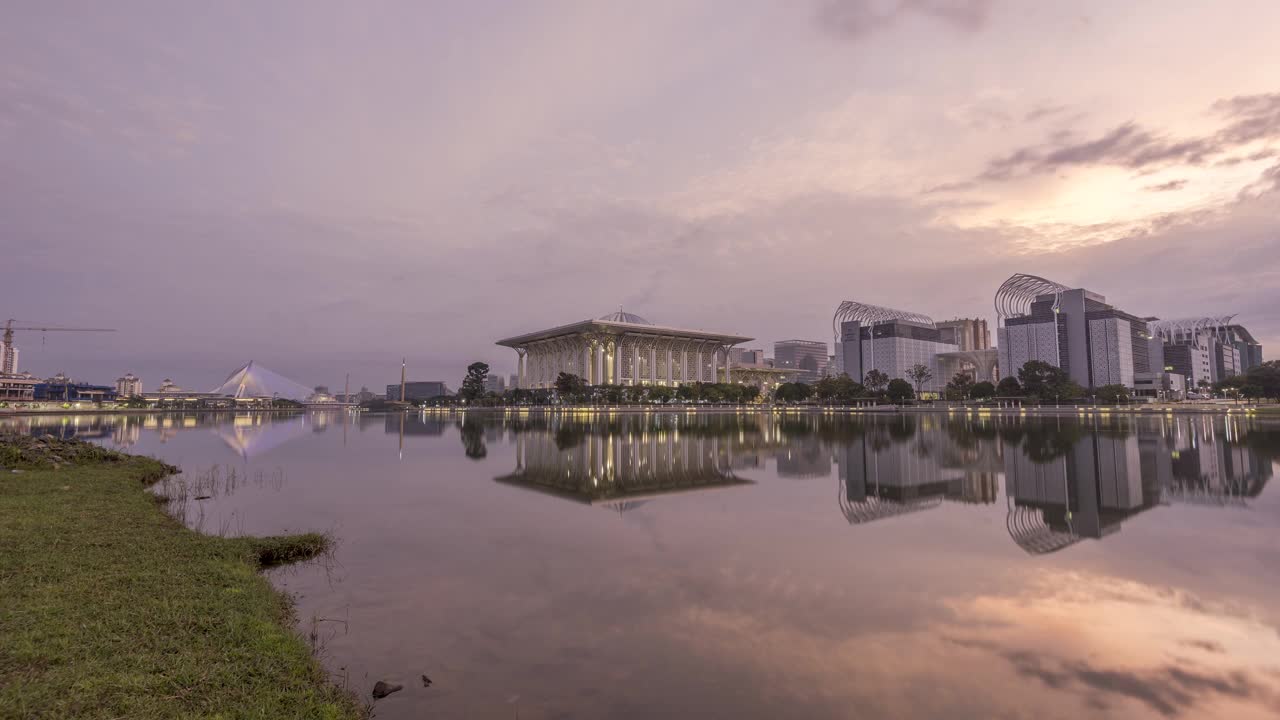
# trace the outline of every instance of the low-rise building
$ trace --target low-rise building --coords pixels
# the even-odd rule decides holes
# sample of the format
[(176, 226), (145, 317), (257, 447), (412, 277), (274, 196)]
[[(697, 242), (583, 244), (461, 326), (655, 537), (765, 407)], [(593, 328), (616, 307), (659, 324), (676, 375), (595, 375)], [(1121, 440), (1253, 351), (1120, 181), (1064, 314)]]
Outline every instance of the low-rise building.
[(34, 400), (34, 388), (39, 381), (28, 373), (7, 373), (0, 375), (0, 402), (30, 402)]
[(1175, 372), (1159, 371), (1160, 372), (1137, 373), (1135, 377), (1134, 396), (1142, 398), (1149, 398), (1159, 400), (1176, 401), (1185, 400), (1187, 389), (1186, 378), (1182, 375)]
[(117, 397), (116, 390), (112, 386), (96, 385), (74, 381), (61, 372), (53, 377), (35, 384), (33, 390), (33, 397), (34, 401), (71, 402), (93, 402), (114, 401)]
[[(449, 395), (451, 394), (444, 382), (438, 381), (415, 381), (404, 383), (404, 402), (410, 402), (423, 401)], [(401, 384), (386, 385), (386, 398), (398, 402), (401, 398)]]

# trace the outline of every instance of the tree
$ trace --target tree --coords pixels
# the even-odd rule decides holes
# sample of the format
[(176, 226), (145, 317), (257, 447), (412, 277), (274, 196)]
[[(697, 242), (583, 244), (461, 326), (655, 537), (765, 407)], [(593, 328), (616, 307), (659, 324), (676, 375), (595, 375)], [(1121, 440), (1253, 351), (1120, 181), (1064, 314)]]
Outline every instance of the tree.
[(782, 402), (801, 402), (809, 398), (813, 392), (812, 386), (801, 382), (793, 382), (791, 383), (782, 383), (775, 389), (774, 394), (775, 400)]
[(914, 364), (907, 372), (907, 376), (914, 384), (916, 397), (921, 394), (923, 384), (931, 380), (933, 376), (929, 367), (923, 364)]
[(1249, 397), (1264, 397), (1276, 399), (1280, 399), (1280, 360), (1271, 360), (1250, 368), (1245, 375), (1245, 383), (1242, 387), (1248, 387), (1253, 394)]
[(973, 398), (984, 399), (994, 397), (997, 393), (997, 388), (989, 381), (982, 381), (972, 385), (969, 392), (969, 396)]
[(675, 396), (675, 389), (665, 386), (651, 386), (648, 395), (650, 400), (656, 403), (665, 404), (671, 401)]
[(873, 393), (878, 394), (884, 392), (890, 381), (889, 377), (884, 373), (878, 369), (874, 369), (865, 374), (864, 379), (864, 386)]
[(1095, 395), (1098, 401), (1107, 404), (1114, 404), (1126, 402), (1130, 399), (1129, 390), (1124, 385), (1118, 384), (1107, 384), (1099, 387), (1095, 389)]
[(962, 400), (970, 397), (975, 384), (966, 372), (954, 375), (945, 388), (945, 392), (947, 399), (956, 400)]
[(886, 392), (889, 398), (896, 402), (905, 401), (914, 397), (913, 389), (910, 383), (900, 378), (896, 378), (889, 381)]
[(584, 393), (587, 386), (584, 380), (579, 376), (575, 374), (560, 372), (554, 384), (555, 389), (562, 399), (572, 402), (577, 401)]
[(458, 393), (463, 399), (473, 402), (485, 396), (485, 384), (490, 368), (485, 362), (474, 362), (467, 367), (467, 374)]
[(833, 399), (838, 393), (838, 388), (836, 378), (829, 376), (820, 379), (814, 386), (814, 391), (816, 396), (819, 400), (826, 401)]
[(1001, 379), (996, 387), (996, 395), (1002, 397), (1014, 397), (1023, 395), (1023, 389), (1017, 378), (1011, 376)]
[(1043, 399), (1071, 399), (1079, 396), (1082, 392), (1078, 384), (1074, 383), (1062, 369), (1042, 361), (1031, 360), (1018, 370), (1018, 380), (1024, 393)]

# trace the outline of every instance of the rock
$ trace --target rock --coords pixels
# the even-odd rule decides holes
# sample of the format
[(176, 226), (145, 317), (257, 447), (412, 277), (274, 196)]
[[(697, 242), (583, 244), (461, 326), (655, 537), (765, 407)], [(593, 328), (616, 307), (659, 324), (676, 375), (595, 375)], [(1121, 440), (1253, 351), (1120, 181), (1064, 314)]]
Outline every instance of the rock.
[(424, 687), (430, 687), (432, 683), (430, 679), (426, 674), (422, 674), (421, 677)]
[(372, 692), (372, 696), (376, 699), (384, 698), (391, 694), (399, 691), (403, 689), (402, 684), (390, 683), (380, 680), (375, 683)]
[(195, 499), (198, 500), (204, 500), (211, 499), (212, 495), (202, 495), (200, 496), (196, 496)]

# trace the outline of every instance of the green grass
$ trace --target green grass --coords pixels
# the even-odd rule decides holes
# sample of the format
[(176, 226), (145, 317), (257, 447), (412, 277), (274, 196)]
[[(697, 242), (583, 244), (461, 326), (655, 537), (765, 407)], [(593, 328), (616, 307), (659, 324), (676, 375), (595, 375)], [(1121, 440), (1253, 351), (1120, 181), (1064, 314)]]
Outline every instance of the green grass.
[(142, 457), (0, 474), (0, 718), (189, 718), (358, 718), (363, 715), (353, 696), (331, 684), (304, 640), (293, 631), (291, 604), (258, 572), (261, 566), (305, 559), (328, 550), (329, 540), (319, 534), (264, 538), (216, 538), (190, 531), (166, 514), (144, 484), (165, 474), (164, 465)]

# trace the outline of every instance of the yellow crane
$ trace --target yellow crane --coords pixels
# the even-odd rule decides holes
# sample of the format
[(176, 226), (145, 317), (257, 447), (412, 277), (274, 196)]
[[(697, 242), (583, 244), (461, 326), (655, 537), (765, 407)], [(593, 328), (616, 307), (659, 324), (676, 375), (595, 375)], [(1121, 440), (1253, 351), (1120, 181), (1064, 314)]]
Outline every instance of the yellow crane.
[(21, 322), (10, 318), (5, 325), (3, 333), (3, 345), (0, 345), (0, 352), (3, 356), (0, 360), (0, 373), (11, 374), (15, 371), (15, 350), (13, 342), (14, 331), (18, 330), (25, 331), (38, 331), (42, 332), (55, 331), (94, 332), (114, 332), (116, 329), (102, 328), (85, 328), (50, 326), (45, 327), (37, 326), (15, 326), (15, 322)]

